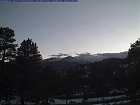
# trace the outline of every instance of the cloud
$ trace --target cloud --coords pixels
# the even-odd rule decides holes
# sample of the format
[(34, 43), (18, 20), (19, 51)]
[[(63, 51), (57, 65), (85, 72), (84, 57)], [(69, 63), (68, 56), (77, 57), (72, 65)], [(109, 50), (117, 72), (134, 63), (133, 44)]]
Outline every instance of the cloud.
[[(87, 52), (81, 53), (79, 53), (79, 54), (75, 52), (75, 57), (74, 55), (75, 58), (81, 60), (79, 59), (84, 59), (82, 60), (93, 62), (102, 60), (108, 58), (126, 58), (128, 53), (126, 50), (125, 52), (115, 53), (102, 53), (92, 54)], [(55, 58), (61, 58), (69, 56), (71, 56), (71, 52), (70, 54), (58, 53), (59, 54), (50, 55), (48, 56)]]
[(66, 56), (69, 56), (69, 54), (60, 53), (58, 54), (54, 55), (56, 54), (52, 55), (49, 55), (49, 56), (58, 58)]
[(75, 58), (78, 59), (83, 59), (87, 61), (92, 61), (90, 62), (98, 61), (108, 58), (126, 58), (127, 57), (127, 53), (128, 53), (126, 50), (125, 52), (115, 53), (103, 53), (93, 54), (87, 53), (89, 52), (78, 54), (76, 52), (76, 54)]

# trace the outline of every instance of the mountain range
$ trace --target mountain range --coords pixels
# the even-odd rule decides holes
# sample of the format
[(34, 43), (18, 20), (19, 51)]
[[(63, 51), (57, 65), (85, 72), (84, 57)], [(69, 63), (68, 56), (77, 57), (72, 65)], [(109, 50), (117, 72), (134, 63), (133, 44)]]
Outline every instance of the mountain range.
[(73, 67), (77, 65), (84, 64), (91, 62), (100, 61), (104, 59), (111, 58), (126, 58), (128, 53), (126, 50), (125, 52), (115, 53), (104, 53), (100, 54), (102, 53), (95, 54), (85, 53), (77, 54), (77, 55), (73, 57), (69, 55), (63, 58), (57, 57), (53, 57), (46, 59), (44, 59), (41, 61), (43, 65), (48, 65), (54, 68), (54, 69), (61, 70), (59, 69), (69, 68)]

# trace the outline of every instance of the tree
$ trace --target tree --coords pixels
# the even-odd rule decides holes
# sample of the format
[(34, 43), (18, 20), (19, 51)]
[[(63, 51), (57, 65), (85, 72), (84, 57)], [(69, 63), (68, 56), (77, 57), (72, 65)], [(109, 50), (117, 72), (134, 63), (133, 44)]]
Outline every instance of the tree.
[(38, 46), (32, 41), (33, 40), (28, 38), (28, 39), (23, 41), (18, 49), (17, 58), (18, 70), (19, 74), (17, 78), (18, 82), (17, 80), (19, 86), (18, 86), (20, 91), (21, 99), (21, 105), (24, 105), (24, 101), (25, 93), (26, 93), (30, 90), (31, 90), (32, 85), (35, 84), (36, 80), (37, 72), (40, 68), (41, 70), (41, 65), (39, 61), (42, 59), (42, 55), (41, 57), (39, 50), (38, 52)]
[[(5, 61), (13, 60), (11, 59), (15, 58), (16, 52), (16, 50), (17, 44), (15, 44), (13, 43), (17, 40), (13, 37), (15, 37), (14, 31), (8, 28), (9, 27), (5, 28), (2, 28), (1, 26), (0, 31), (0, 57), (3, 64)], [(2, 71), (1, 72), (2, 74)]]
[(140, 57), (140, 38), (136, 41), (134, 42), (136, 43), (131, 44), (131, 45), (128, 52), (128, 56), (127, 57), (130, 62), (137, 61), (138, 61), (138, 60)]
[(1, 27), (0, 30), (0, 105), (1, 105), (1, 95), (2, 91), (1, 91), (3, 87), (3, 84), (6, 84), (1, 82), (6, 80), (3, 80), (7, 78), (7, 75), (4, 74), (7, 73), (3, 71), (5, 70), (6, 72), (7, 67), (5, 66), (5, 62), (7, 62), (15, 58), (16, 54), (16, 50), (17, 44), (15, 44), (13, 43), (17, 40), (13, 37), (15, 37), (14, 31), (13, 30), (8, 28), (8, 27), (5, 28)]
[(133, 94), (138, 93), (140, 90), (140, 84), (139, 86), (140, 82), (140, 38), (136, 41), (134, 42), (136, 43), (131, 44), (131, 45), (129, 49), (127, 58), (129, 63), (128, 70), (127, 69), (128, 73), (127, 75), (128, 81), (129, 81), (127, 85), (128, 85), (128, 94), (132, 95)]

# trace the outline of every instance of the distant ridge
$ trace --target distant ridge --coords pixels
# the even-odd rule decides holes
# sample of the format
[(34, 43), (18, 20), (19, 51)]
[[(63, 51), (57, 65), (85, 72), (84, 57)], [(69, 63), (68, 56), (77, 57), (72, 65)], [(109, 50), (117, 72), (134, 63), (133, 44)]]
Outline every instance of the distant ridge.
[(76, 54), (78, 55), (74, 57), (77, 59), (83, 59), (87, 61), (92, 62), (98, 61), (108, 58), (126, 58), (128, 53), (127, 51), (123, 51), (125, 52), (113, 53), (102, 53), (94, 54), (86, 53)]
[(88, 53), (76, 54), (78, 55), (74, 57), (70, 56), (67, 56), (63, 58), (58, 57), (54, 57), (46, 59), (45, 59), (41, 61), (43, 65), (49, 65), (53, 67), (53, 68), (58, 70), (60, 69), (73, 67), (80, 64), (85, 64), (91, 62), (100, 61), (104, 59), (111, 58), (126, 58), (128, 53), (127, 51), (123, 51), (125, 52), (115, 53), (104, 53), (92, 54)]

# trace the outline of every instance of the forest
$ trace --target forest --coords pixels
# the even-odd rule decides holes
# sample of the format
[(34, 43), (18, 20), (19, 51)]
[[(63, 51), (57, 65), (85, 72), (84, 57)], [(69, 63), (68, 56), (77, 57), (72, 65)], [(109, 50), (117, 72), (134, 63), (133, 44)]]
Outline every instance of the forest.
[[(0, 29), (0, 105), (4, 104), (11, 105), (10, 101), (17, 97), (19, 98), (20, 105), (26, 105), (26, 102), (31, 102), (37, 105), (49, 105), (50, 103), (55, 101), (54, 98), (60, 99), (64, 99), (68, 104), (67, 100), (70, 99), (83, 98), (83, 103), (90, 98), (106, 97), (110, 96), (125, 95), (123, 99), (127, 99), (133, 102), (140, 102), (140, 39), (136, 40), (133, 44), (131, 44), (126, 58), (112, 58), (104, 59), (100, 61), (96, 62), (89, 62), (85, 64), (81, 64), (74, 67), (57, 70), (52, 67), (48, 65), (42, 65), (41, 60), (43, 59), (39, 51), (37, 44), (33, 40), (29, 38), (22, 41), (20, 45), (16, 44), (16, 40), (14, 30), (7, 27), (3, 28), (2, 26)], [(112, 100), (102, 100), (101, 102), (107, 103)], [(2, 100), (5, 100), (5, 103), (2, 103)], [(99, 99), (98, 101), (93, 103), (98, 103)], [(92, 103), (87, 103), (88, 105)], [(73, 105), (74, 103), (70, 104)], [(120, 99), (115, 100), (116, 101)]]

